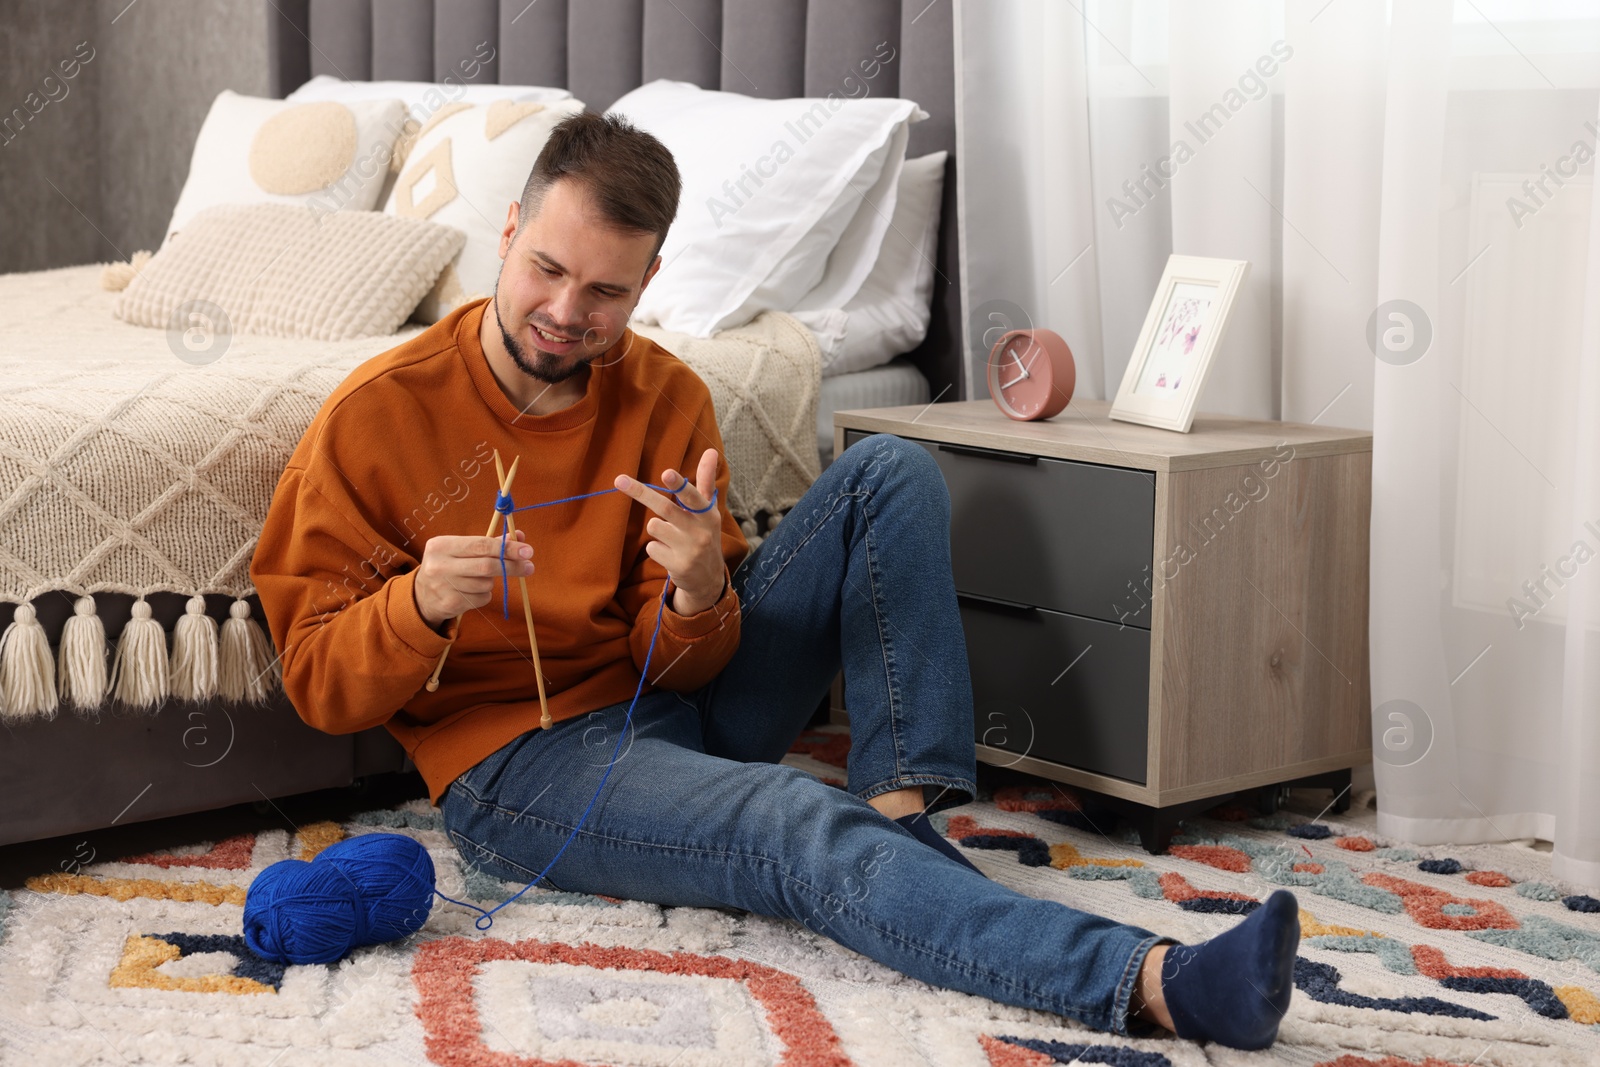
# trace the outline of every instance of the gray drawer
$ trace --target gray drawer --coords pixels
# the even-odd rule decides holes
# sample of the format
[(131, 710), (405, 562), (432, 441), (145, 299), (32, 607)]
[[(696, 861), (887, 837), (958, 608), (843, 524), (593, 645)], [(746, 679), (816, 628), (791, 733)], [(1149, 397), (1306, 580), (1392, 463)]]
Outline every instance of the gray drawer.
[(963, 595), (959, 600), (973, 686), (976, 741), (992, 747), (1141, 784), (1146, 783), (1150, 631), (1039, 609), (1020, 609)]
[[(1155, 473), (907, 438), (926, 449), (939, 464), (950, 493), (952, 508), (950, 537), (953, 575), (958, 591), (1146, 629), (1151, 626), (1148, 586), (1153, 555)], [(869, 434), (847, 429), (846, 447)]]

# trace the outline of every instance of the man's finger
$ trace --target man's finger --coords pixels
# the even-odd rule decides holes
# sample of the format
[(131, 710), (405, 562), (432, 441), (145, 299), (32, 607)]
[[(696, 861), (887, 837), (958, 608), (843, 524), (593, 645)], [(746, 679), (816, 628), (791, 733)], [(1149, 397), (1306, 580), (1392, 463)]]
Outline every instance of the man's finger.
[(650, 508), (657, 515), (665, 519), (670, 519), (672, 513), (679, 510), (662, 495), (643, 483), (637, 481), (626, 475), (618, 475), (614, 483), (615, 487), (626, 495)]
[[(449, 555), (468, 559), (482, 557), (493, 557), (498, 559), (502, 550), (502, 536), (497, 534), (492, 536), (482, 537), (474, 535), (451, 538), (452, 543), (447, 551)], [(507, 543), (507, 558), (516, 554)], [(518, 530), (518, 542), (527, 543)]]
[[(662, 485), (678, 489), (678, 499), (681, 504), (696, 511), (705, 511), (711, 503), (711, 493), (716, 489), (717, 455), (715, 449), (707, 449), (700, 458), (697, 473), (697, 483), (692, 483), (680, 472), (671, 469), (664, 471)], [(674, 486), (674, 482), (681, 482), (682, 486)]]
[(698, 492), (694, 485), (680, 472), (674, 469), (667, 469), (662, 476), (662, 485), (677, 490), (675, 497), (677, 501), (683, 508), (698, 509), (705, 507), (706, 500), (698, 497)]
[[(664, 519), (654, 518), (646, 522), (645, 530), (651, 537), (664, 542), (675, 549), (681, 548), (683, 544), (688, 543), (684, 539), (690, 535), (683, 525)], [(652, 526), (653, 523), (660, 523), (660, 526)]]
[(719, 458), (715, 449), (707, 449), (702, 455), (698, 470), (698, 489), (703, 501), (699, 506), (703, 507), (710, 503), (711, 497), (716, 488), (716, 479), (719, 463)]

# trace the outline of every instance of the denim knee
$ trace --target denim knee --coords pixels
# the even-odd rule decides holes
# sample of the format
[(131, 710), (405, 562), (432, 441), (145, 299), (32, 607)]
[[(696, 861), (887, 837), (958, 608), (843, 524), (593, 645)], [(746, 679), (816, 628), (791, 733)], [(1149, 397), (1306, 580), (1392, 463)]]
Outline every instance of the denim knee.
[(909, 489), (919, 496), (938, 502), (946, 512), (949, 506), (948, 489), (938, 463), (921, 445), (890, 433), (877, 433), (857, 441), (839, 457), (853, 463), (847, 481), (858, 480), (885, 489)]
[(787, 875), (763, 887), (765, 913), (789, 917), (820, 933), (826, 933), (828, 912), (837, 913), (838, 893), (852, 871), (866, 867), (896, 845), (898, 836), (911, 837), (860, 799), (789, 765), (765, 765), (773, 781), (760, 802), (744, 809), (751, 825), (760, 825), (768, 839), (761, 844), (778, 852), (779, 866)]

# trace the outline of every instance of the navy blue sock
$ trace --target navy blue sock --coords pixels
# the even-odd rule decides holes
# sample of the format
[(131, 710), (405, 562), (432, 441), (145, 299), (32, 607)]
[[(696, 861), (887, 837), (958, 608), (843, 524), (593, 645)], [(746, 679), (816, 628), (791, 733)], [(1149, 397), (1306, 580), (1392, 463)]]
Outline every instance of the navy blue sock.
[(1198, 945), (1171, 945), (1162, 965), (1162, 992), (1179, 1037), (1194, 1040), (1211, 1040), (1232, 1048), (1251, 1050), (1267, 1048), (1276, 1040), (1279, 1023), (1288, 1008), (1293, 987), (1292, 976), (1300, 935), (1297, 900), (1289, 891), (1279, 890), (1235, 927)]
[(934, 828), (924, 811), (902, 816), (893, 820), (909, 831), (921, 841), (942, 852), (977, 873), (983, 873), (967, 859)]

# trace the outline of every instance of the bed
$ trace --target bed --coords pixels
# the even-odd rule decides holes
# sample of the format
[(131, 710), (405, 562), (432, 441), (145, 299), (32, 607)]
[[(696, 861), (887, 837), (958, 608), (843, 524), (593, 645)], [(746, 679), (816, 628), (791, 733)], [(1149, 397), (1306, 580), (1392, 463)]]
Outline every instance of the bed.
[[(238, 634), (263, 617), (247, 571), (254, 535), (284, 462), (325, 395), (361, 360), (393, 346), (416, 326), (391, 336), (322, 343), (233, 335), (231, 376), (207, 375), (208, 393), (167, 332), (109, 322), (99, 266), (0, 277), (0, 314), (8, 324), (3, 373), (28, 389), (9, 391), (0, 433), (0, 548), (6, 584), (0, 624), (32, 624), (57, 657), (70, 619), (87, 613), (98, 619), (112, 648), (130, 623), (159, 626), (169, 642), (186, 614), (200, 613)], [(872, 83), (875, 94), (913, 98), (929, 117), (911, 127), (906, 155), (948, 151), (940, 206), (930, 324), (922, 344), (880, 367), (819, 378), (808, 398), (781, 411), (785, 425), (768, 440), (816, 442), (816, 455), (763, 456), (744, 484), (748, 501), (782, 501), (830, 461), (832, 412), (855, 407), (961, 399), (952, 10), (943, 0), (505, 0), (271, 0), (266, 3), (272, 95), (283, 97), (318, 73), (367, 80), (439, 81), (457, 56), (494, 45), (469, 82), (566, 87), (595, 111), (657, 77), (766, 98), (823, 97), (858, 58), (891, 41), (895, 57)], [(331, 737), (306, 727), (278, 688), (268, 657), (263, 701), (171, 698), (136, 708), (115, 700), (45, 716), (17, 714), (16, 678), (0, 670), (0, 773), (8, 787), (0, 844), (84, 832), (108, 826), (357, 783), (366, 775), (411, 769), (399, 745), (382, 729)], [(158, 491), (112, 507), (118, 475), (92, 445), (103, 437), (124, 466), (148, 455)], [(723, 423), (725, 397), (761, 398), (762, 381), (716, 381), (704, 370)], [(772, 418), (758, 404), (745, 415), (752, 424)]]

